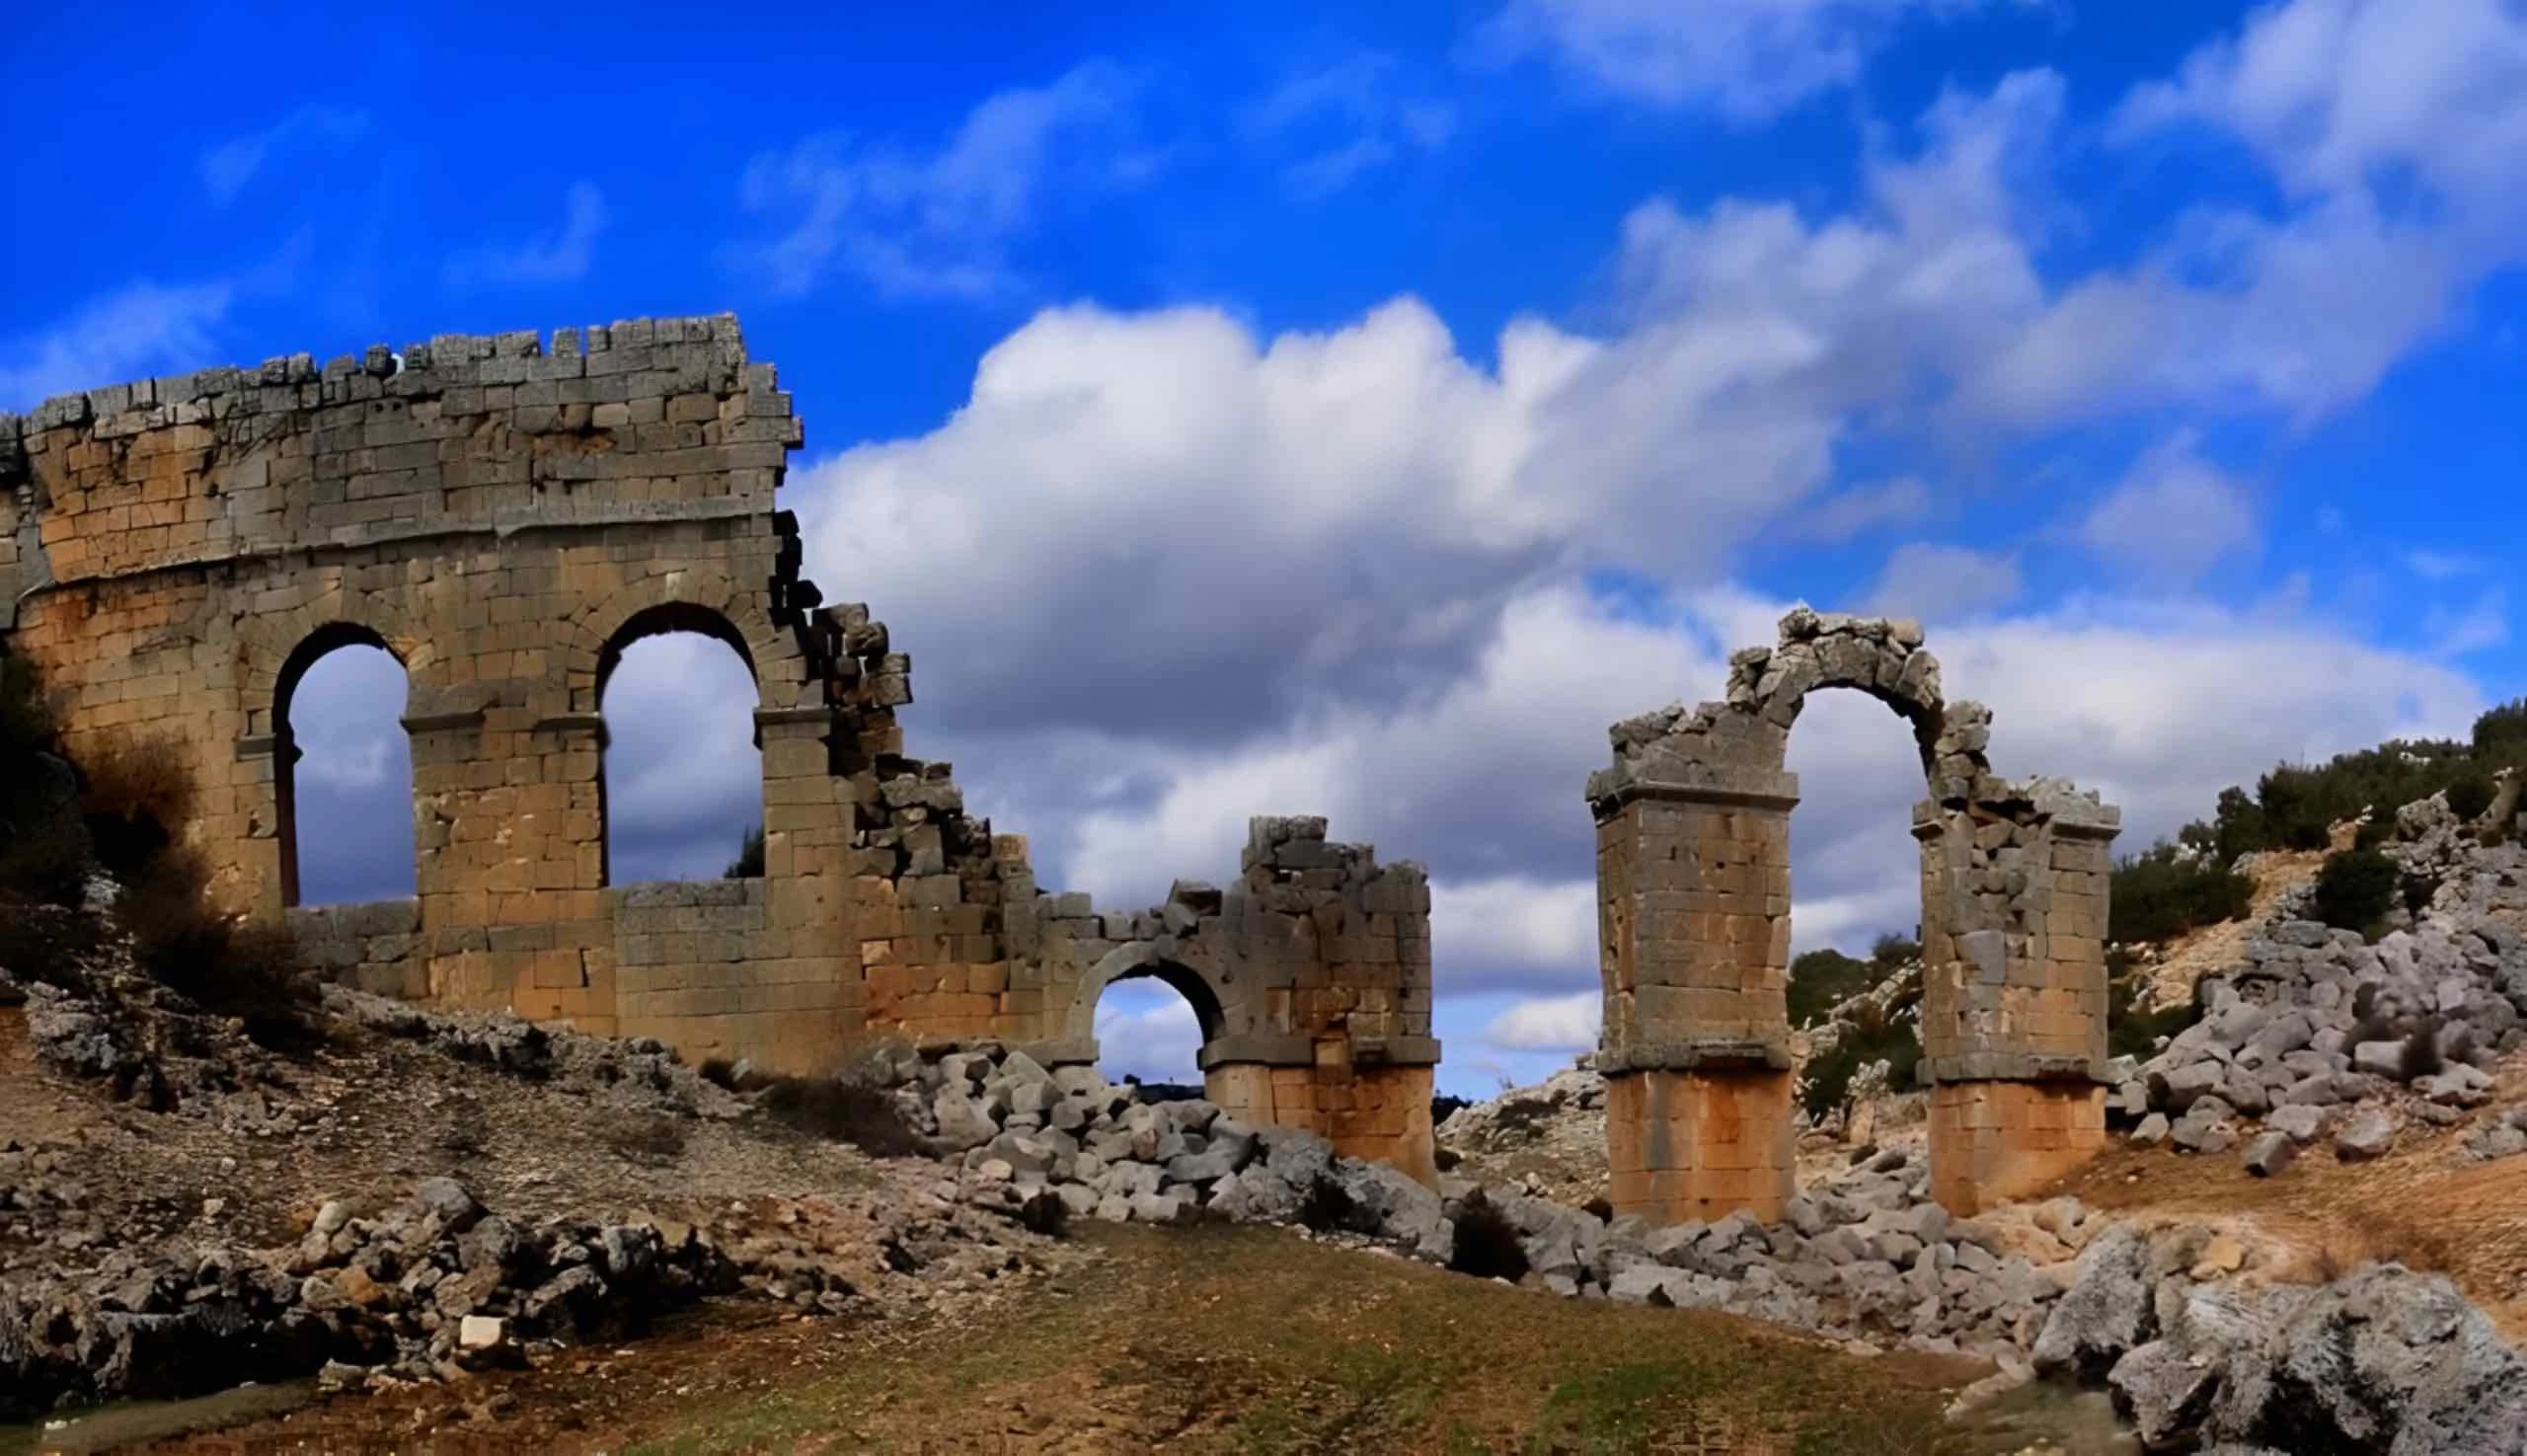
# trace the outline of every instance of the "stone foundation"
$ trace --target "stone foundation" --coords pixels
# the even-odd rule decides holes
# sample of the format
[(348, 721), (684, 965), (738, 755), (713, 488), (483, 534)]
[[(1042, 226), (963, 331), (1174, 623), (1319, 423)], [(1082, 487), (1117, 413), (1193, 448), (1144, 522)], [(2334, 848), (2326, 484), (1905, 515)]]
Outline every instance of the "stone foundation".
[(1780, 1220), (1794, 1191), (1795, 1161), (1792, 1114), (1793, 1079), (1790, 1072), (1766, 1069), (1718, 1071), (1648, 1070), (1607, 1077), (1607, 1121), (1611, 1202), (1617, 1216), (1638, 1215), (1656, 1225), (1711, 1220), (1741, 1210), (1767, 1222)]
[(1929, 1132), (1933, 1197), (1956, 1216), (1970, 1216), (1994, 1204), (2027, 1197), (2082, 1166), (2105, 1147), (2106, 1088), (2090, 1084), (1985, 1081), (1937, 1084), (1930, 1092)]
[(1255, 1126), (1275, 1125), (1301, 1128), (1322, 1135), (1342, 1155), (1390, 1163), (1422, 1184), (1435, 1187), (1437, 1178), (1431, 1111), (1433, 1070), (1429, 1065), (1357, 1067), (1337, 1063), (1304, 1066), (1273, 1066), (1245, 1062), (1214, 1066), (1205, 1073), (1205, 1095), (1231, 1116)]

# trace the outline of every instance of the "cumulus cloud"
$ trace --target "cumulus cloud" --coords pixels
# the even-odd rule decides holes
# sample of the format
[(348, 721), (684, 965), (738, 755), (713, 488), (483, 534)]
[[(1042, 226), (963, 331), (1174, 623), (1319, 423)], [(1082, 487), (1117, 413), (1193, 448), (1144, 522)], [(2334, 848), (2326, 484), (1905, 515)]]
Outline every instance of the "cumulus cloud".
[(1799, 539), (1838, 545), (1877, 530), (1912, 523), (1930, 513), (1932, 498), (1928, 487), (1919, 478), (1909, 476), (1853, 487), (1819, 502), (1790, 525)]
[(2248, 404), (2310, 420), (2365, 396), (2391, 366), (2446, 330), (2461, 301), (2485, 276), (2527, 261), (2527, 195), (2513, 182), (2527, 155), (2527, 13), (2501, 0), (2449, 0), (2417, 25), (2410, 8), (2378, 0), (2295, 0), (2255, 10), (2238, 33), (2194, 51), (2175, 78), (2137, 86), (2117, 108), (2107, 134), (2127, 147), (2206, 133), (2243, 143), (2287, 192), (2277, 212), (2204, 205), (2138, 264), (2078, 279), (1969, 385), (1986, 412), (2024, 419), (2076, 418), (2157, 402)]
[(1513, 0), (1479, 33), (1472, 54), (1490, 64), (1541, 52), (1583, 81), (1626, 99), (1666, 107), (1702, 109), (1736, 126), (1766, 122), (1823, 93), (1853, 86), (1869, 56), (1887, 40), (1909, 13), (1948, 14), (1973, 8), (1973, 0), (1708, 0), (1690, 5), (1661, 0)]
[(201, 153), (198, 164), (199, 179), (214, 204), (223, 206), (232, 201), (274, 157), (309, 147), (321, 147), (338, 153), (366, 132), (369, 114), (361, 110), (310, 105), (298, 109), (271, 127), (232, 139)]
[(565, 199), (565, 220), (559, 230), (540, 233), (519, 245), (487, 247), (462, 254), (449, 262), (445, 274), (451, 283), (464, 284), (479, 281), (513, 284), (538, 284), (575, 281), (585, 276), (592, 263), (595, 242), (610, 220), (601, 192), (592, 184), (581, 180), (571, 185)]
[(1866, 609), (1874, 614), (1944, 620), (1971, 616), (2019, 599), (2026, 587), (2017, 555), (1941, 543), (1913, 542), (1899, 546), (1889, 554), (1866, 599)]
[(1144, 183), (1159, 164), (1159, 152), (1140, 143), (1130, 108), (1138, 83), (1125, 69), (1102, 60), (1085, 63), (1044, 86), (1007, 89), (976, 105), (952, 135), (930, 146), (827, 134), (807, 138), (787, 151), (758, 154), (745, 171), (739, 198), (748, 213), (791, 220), (779, 237), (730, 249), (730, 262), (743, 270), (760, 273), (776, 292), (801, 295), (837, 268), (893, 297), (974, 297), (1008, 289), (1019, 279), (1008, 246), (1036, 223), (1050, 192), (1099, 193)]
[(24, 412), (51, 396), (207, 364), (216, 355), (215, 330), (227, 315), (237, 289), (227, 281), (168, 286), (140, 279), (92, 301), (56, 327), (0, 344), (0, 407)]
[(1339, 191), (1363, 174), (1415, 153), (1432, 152), (1445, 144), (1456, 128), (1455, 109), (1446, 102), (1416, 93), (1407, 83), (1394, 56), (1365, 49), (1292, 75), (1239, 115), (1239, 128), (1251, 148), (1284, 158), (1281, 175), (1288, 190), (1302, 199), (1315, 199)]
[(2146, 451), (2118, 484), (2089, 511), (2077, 530), (2080, 542), (2128, 574), (2165, 587), (2189, 585), (2223, 558), (2255, 544), (2259, 532), (2255, 506), (2243, 484), (2199, 455), (2197, 435), (2185, 429)]

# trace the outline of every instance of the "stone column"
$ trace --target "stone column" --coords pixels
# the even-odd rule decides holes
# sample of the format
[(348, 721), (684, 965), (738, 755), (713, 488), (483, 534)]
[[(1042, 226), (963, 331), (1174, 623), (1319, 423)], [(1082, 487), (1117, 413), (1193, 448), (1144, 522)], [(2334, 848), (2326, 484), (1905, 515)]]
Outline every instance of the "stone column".
[(1596, 813), (1604, 1013), (1597, 1066), (1607, 1079), (1608, 1149), (1613, 1209), (1663, 1224), (1716, 1218), (1739, 1209), (1766, 1220), (1778, 1219), (1794, 1190), (1793, 1087), (1786, 1007), (1790, 920), (1789, 824), (1798, 795), (1795, 775), (1756, 767), (1678, 766), (1687, 783), (1620, 776), (1620, 783), (1591, 784)]
[(1969, 801), (1917, 805), (1914, 831), (1923, 846), (1924, 925), (1923, 1080), (1930, 1085), (1930, 1150), (1933, 1196), (1960, 1217), (2033, 1192), (2083, 1164), (2104, 1146), (2107, 1033), (2105, 948), (2111, 842), (2119, 827), (2119, 810), (2053, 780), (2009, 785), (1983, 779)]
[(1389, 1163), (1425, 1186), (1436, 1186), (1437, 1174), (1431, 1107), (1434, 1069), (1441, 1053), (1437, 1040), (1419, 1035), (1378, 1039), (1249, 1033), (1217, 1037), (1199, 1053), (1207, 1098), (1232, 1116), (1250, 1124), (1295, 1127), (1325, 1137), (1339, 1155)]

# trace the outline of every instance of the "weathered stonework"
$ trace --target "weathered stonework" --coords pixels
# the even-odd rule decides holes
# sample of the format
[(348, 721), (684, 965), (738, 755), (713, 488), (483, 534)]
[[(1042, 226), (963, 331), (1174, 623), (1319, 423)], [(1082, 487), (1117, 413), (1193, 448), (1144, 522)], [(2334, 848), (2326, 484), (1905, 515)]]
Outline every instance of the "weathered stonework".
[(1960, 1213), (2032, 1188), (2074, 1166), (2103, 1139), (2107, 855), (2118, 811), (2056, 781), (2003, 782), (1989, 771), (1989, 710), (1945, 700), (1939, 666), (1914, 623), (1818, 615), (1801, 606), (1783, 618), (1778, 645), (1734, 653), (1726, 698), (1687, 712), (1679, 705), (1613, 727), (1614, 765), (1591, 776), (1587, 792), (1597, 820), (1603, 1010), (1599, 1065), (1608, 1078), (1609, 1149), (1616, 1210), (1673, 1223), (1738, 1209), (1778, 1218), (1793, 1190), (1791, 1066), (1786, 1001), (1791, 923), (1789, 823), (1799, 785), (1785, 767), (1788, 736), (1810, 691), (1845, 686), (1878, 697), (1912, 726), (1930, 792), (1913, 818), (1923, 850), (1924, 1075), (1933, 1083), (1932, 1179), (1942, 1200)]
[[(37, 662), (76, 756), (144, 751), (181, 767), (194, 786), (183, 832), (212, 865), (214, 894), (238, 912), (290, 919), (326, 973), (421, 999), (519, 1013), (796, 1071), (831, 1067), (869, 1037), (1026, 1043), (1052, 1062), (1093, 1061), (1096, 997), (1114, 978), (1160, 975), (1195, 1002), (1213, 1094), (1254, 1121), (1294, 1123), (1429, 1177), (1429, 892), (1420, 867), (1326, 840), (1322, 819), (1256, 819), (1241, 880), (1226, 890), (1181, 882), (1162, 907), (1123, 915), (1036, 887), (1024, 841), (967, 816), (949, 766), (906, 757), (898, 710), (911, 703), (910, 662), (864, 606), (828, 607), (801, 572), (797, 524), (774, 498), (802, 430), (770, 365), (749, 361), (732, 316), (485, 337), (452, 336), (316, 364), (306, 355), (69, 395), (0, 422), (0, 645)], [(632, 641), (682, 629), (719, 637), (753, 672), (763, 772), (765, 875), (739, 881), (615, 886), (605, 865), (602, 690)], [(417, 899), (386, 906), (296, 909), (288, 699), (315, 659), (353, 642), (385, 648), (406, 667), (414, 775)]]

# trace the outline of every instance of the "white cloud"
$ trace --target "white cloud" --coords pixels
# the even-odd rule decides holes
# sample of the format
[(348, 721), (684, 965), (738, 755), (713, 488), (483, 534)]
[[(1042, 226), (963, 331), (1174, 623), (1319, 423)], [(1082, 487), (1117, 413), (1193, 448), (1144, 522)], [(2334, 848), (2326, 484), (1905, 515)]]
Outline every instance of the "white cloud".
[(2144, 453), (2110, 493), (2091, 509), (2077, 529), (2081, 543), (2134, 576), (2162, 586), (2188, 586), (2223, 558), (2254, 545), (2260, 534), (2255, 507), (2242, 484), (2200, 456), (2194, 432), (2182, 430)]
[(2025, 592), (2022, 569), (2016, 555), (1940, 543), (1916, 542), (1900, 545), (1888, 556), (1867, 599), (1866, 610), (1876, 614), (1942, 620), (1971, 616), (2015, 601)]
[(202, 152), (197, 166), (202, 184), (215, 204), (225, 206), (241, 192), (274, 155), (305, 145), (320, 145), (338, 153), (365, 132), (369, 118), (366, 111), (321, 106), (302, 107), (269, 128), (233, 139)]
[(212, 332), (225, 318), (236, 290), (226, 281), (171, 287), (140, 279), (94, 301), (57, 327), (0, 345), (0, 408), (26, 410), (51, 396), (210, 364), (216, 349)]
[(2483, 591), (2467, 609), (2457, 612), (2435, 607), (2426, 614), (2423, 629), (2436, 655), (2453, 658), (2505, 644), (2509, 636), (2506, 614), (2506, 591), (2494, 585)]
[(2107, 134), (2127, 146), (2200, 127), (2241, 140), (2287, 191), (2277, 217), (2239, 207), (2202, 206), (2138, 264), (2077, 280), (1967, 387), (1980, 411), (2021, 420), (2079, 418), (2163, 401), (2277, 408), (2305, 421), (2364, 397), (2395, 363), (2447, 330), (2463, 298), (2488, 275), (2527, 261), (2527, 194), (2513, 181), (2527, 161), (2527, 13), (2501, 0), (2444, 0), (2420, 20), (2412, 7), (2380, 0), (2296, 0), (2253, 11), (2238, 35), (2197, 49), (2174, 80), (2136, 86), (2118, 108)]
[(1853, 487), (1817, 503), (1790, 525), (1799, 538), (1836, 546), (1881, 528), (1912, 523), (1930, 513), (1932, 494), (1920, 479), (1908, 476), (1877, 483)]
[(1497, 1048), (1508, 1050), (1540, 1050), (1573, 1052), (1593, 1048), (1598, 1040), (1602, 1010), (1602, 994), (1593, 990), (1555, 997), (1523, 999), (1493, 1019), (1483, 1031), (1483, 1040)]
[(1973, 8), (1973, 0), (1513, 0), (1484, 28), (1475, 44), (1477, 58), (1496, 62), (1540, 51), (1593, 85), (1630, 100), (1663, 106), (1705, 108), (1732, 125), (1766, 122), (1822, 93), (1852, 87), (1870, 55), (1885, 42), (1908, 12), (1952, 13)]
[(759, 271), (777, 293), (803, 294), (834, 268), (844, 269), (887, 295), (900, 297), (978, 296), (1012, 287), (1019, 273), (1008, 255), (1010, 243), (1035, 225), (1051, 192), (1101, 192), (1144, 183), (1159, 164), (1157, 154), (1137, 143), (1129, 108), (1138, 84), (1130, 74), (1108, 62), (1092, 60), (1041, 88), (1014, 88), (977, 104), (954, 134), (928, 149), (831, 134), (809, 138), (787, 152), (759, 154), (744, 173), (740, 200), (749, 213), (796, 216), (788, 231), (772, 241), (731, 250), (738, 267)]
[(2488, 563), (2482, 558), (2469, 553), (2416, 548), (2405, 552), (2404, 561), (2414, 575), (2431, 581), (2444, 581), (2478, 574), (2488, 569)]
[(609, 221), (602, 194), (595, 185), (582, 181), (572, 184), (565, 200), (566, 219), (559, 230), (542, 233), (514, 247), (487, 247), (462, 254), (451, 261), (445, 273), (451, 283), (462, 284), (483, 280), (515, 285), (576, 281), (585, 276), (591, 265), (594, 243)]
[(1283, 165), (1284, 184), (1302, 200), (1321, 197), (1340, 190), (1364, 173), (1412, 153), (1435, 151), (1447, 142), (1456, 126), (1456, 109), (1444, 102), (1416, 96), (1401, 77), (1396, 58), (1381, 52), (1358, 51), (1326, 65), (1296, 73), (1242, 113), (1238, 123), (1250, 146), (1269, 152), (1300, 154)]

